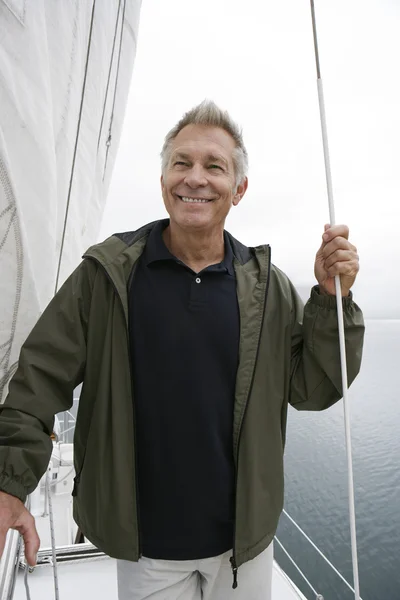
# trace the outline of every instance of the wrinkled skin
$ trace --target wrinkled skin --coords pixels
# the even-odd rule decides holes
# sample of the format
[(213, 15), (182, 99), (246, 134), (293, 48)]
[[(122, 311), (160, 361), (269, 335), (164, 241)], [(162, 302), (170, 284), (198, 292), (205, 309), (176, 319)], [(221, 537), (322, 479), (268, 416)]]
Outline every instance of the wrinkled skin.
[[(224, 249), (223, 233), (226, 217), (233, 206), (237, 206), (247, 190), (247, 177), (236, 186), (236, 176), (232, 154), (236, 145), (231, 135), (219, 127), (206, 127), (198, 125), (188, 125), (181, 130), (173, 141), (168, 164), (161, 178), (161, 186), (164, 203), (170, 218), (170, 224), (164, 233), (164, 241), (171, 252), (196, 272), (223, 259)], [(181, 198), (202, 199), (208, 201), (201, 203), (187, 203)]]
[(25, 507), (20, 499), (0, 491), (0, 557), (2, 556), (4, 549), (7, 533), (9, 529), (15, 529), (22, 535), (25, 547), (25, 556), (27, 561), (30, 566), (35, 566), (37, 554), (40, 546), (40, 540), (35, 525), (34, 518)]
[(325, 230), (322, 243), (316, 255), (314, 272), (322, 293), (335, 295), (335, 276), (340, 275), (342, 296), (346, 297), (354, 283), (359, 270), (359, 258), (357, 252), (357, 248), (349, 242), (349, 228), (345, 225), (336, 225), (332, 227), (325, 225)]

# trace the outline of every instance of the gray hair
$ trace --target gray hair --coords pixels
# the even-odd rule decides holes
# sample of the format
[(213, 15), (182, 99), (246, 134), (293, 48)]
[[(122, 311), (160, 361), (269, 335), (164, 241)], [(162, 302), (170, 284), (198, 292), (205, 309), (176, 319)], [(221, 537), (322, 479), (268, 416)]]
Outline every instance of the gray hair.
[(200, 125), (214, 127), (218, 127), (229, 133), (236, 143), (236, 147), (232, 154), (235, 172), (235, 183), (236, 187), (243, 181), (247, 174), (248, 170), (248, 155), (243, 140), (241, 128), (233, 121), (227, 111), (222, 111), (213, 101), (205, 100), (202, 103), (185, 113), (178, 123), (170, 130), (166, 136), (161, 153), (162, 165), (162, 173), (165, 173), (169, 163), (171, 152), (172, 142), (183, 128), (189, 125)]

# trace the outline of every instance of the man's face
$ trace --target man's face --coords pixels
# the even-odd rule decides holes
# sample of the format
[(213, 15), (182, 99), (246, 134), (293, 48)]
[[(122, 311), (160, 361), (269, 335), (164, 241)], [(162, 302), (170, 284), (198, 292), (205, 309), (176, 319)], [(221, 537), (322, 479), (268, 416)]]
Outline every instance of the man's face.
[(188, 230), (211, 230), (217, 226), (223, 226), (227, 215), (232, 205), (237, 205), (247, 189), (247, 179), (235, 189), (235, 174), (232, 153), (235, 148), (235, 143), (232, 137), (221, 128), (195, 125), (189, 125), (182, 129), (173, 141), (170, 156), (170, 160), (165, 173), (161, 178), (162, 193), (165, 205), (172, 221), (182, 228)]

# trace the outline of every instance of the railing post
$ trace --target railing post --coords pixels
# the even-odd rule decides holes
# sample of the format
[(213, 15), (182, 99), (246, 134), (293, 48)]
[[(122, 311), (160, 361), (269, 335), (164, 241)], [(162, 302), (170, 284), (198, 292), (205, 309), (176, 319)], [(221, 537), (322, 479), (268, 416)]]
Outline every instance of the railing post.
[(15, 585), (16, 573), (18, 568), (21, 543), (21, 539), (19, 533), (15, 530), (9, 530), (7, 536), (4, 551), (0, 563), (0, 600), (11, 600), (13, 595)]

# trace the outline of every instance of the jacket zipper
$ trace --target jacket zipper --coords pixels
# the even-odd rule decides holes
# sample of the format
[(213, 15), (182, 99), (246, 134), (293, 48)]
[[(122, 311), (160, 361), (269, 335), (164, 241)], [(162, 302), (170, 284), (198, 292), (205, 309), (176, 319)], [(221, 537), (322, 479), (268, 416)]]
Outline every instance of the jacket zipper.
[(257, 347), (255, 361), (250, 385), (245, 406), (239, 428), (237, 449), (236, 458), (235, 481), (235, 513), (232, 557), (230, 559), (233, 577), (233, 583), (232, 588), (235, 589), (238, 587), (238, 569), (236, 557), (236, 508), (238, 484), (238, 473), (239, 451), (242, 428), (246, 413), (254, 381), (256, 367), (260, 348), (262, 331), (264, 323), (266, 305), (270, 279), (271, 259), (270, 249), (269, 247), (268, 268), (267, 281), (263, 304), (263, 309), (260, 327), (260, 332)]
[[(129, 324), (126, 327), (130, 377), (131, 385), (131, 392), (133, 415), (134, 448), (135, 466), (136, 501), (136, 512), (138, 535), (138, 547), (139, 559), (142, 555), (141, 550), (140, 512), (139, 507), (138, 480), (137, 457), (137, 438), (135, 416), (135, 407), (133, 391), (133, 382), (132, 365), (129, 332)], [(105, 268), (99, 260), (89, 255), (83, 257), (92, 260), (99, 265), (114, 289), (116, 295), (120, 300), (123, 313), (125, 312), (121, 297), (111, 277)], [(77, 484), (79, 484), (80, 477), (82, 470), (81, 468), (80, 474), (75, 478), (73, 493), (76, 495)], [(136, 264), (135, 262), (129, 280), (133, 279), (133, 275), (136, 268)]]

